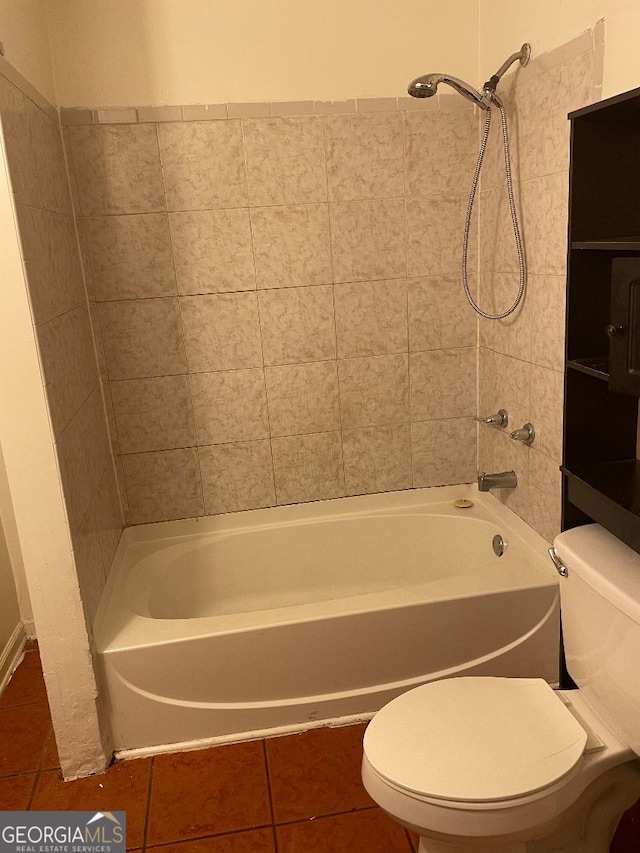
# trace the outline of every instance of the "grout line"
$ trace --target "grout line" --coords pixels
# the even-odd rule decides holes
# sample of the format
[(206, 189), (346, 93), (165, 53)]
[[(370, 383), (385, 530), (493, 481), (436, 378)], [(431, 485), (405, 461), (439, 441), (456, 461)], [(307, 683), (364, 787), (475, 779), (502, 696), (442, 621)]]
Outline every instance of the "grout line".
[(263, 738), (262, 741), (264, 762), (266, 775), (269, 804), (271, 820), (271, 828), (275, 853), (278, 853), (278, 845), (276, 829), (274, 808), (268, 758), (266, 744), (266, 738)]
[(39, 769), (34, 776), (33, 782), (29, 797), (27, 803), (26, 810), (29, 811), (31, 810), (32, 806), (35, 796), (36, 789), (38, 785), (41, 773)]
[(143, 841), (142, 846), (146, 850), (149, 825), (149, 820), (151, 805), (152, 787), (155, 763), (155, 756), (151, 756), (151, 762), (147, 792), (147, 798), (143, 836)]
[(416, 848), (415, 848), (409, 832), (406, 828), (405, 833), (409, 846), (411, 852), (413, 853), (417, 853)]

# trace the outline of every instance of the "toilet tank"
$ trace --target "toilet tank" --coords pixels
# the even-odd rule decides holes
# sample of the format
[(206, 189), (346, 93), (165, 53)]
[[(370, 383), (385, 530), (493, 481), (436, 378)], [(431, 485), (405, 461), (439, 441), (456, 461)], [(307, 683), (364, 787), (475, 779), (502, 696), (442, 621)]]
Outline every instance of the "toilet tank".
[(561, 612), (564, 644), (568, 670), (584, 697), (604, 722), (620, 736), (636, 754), (640, 755), (640, 556), (599, 525), (593, 524), (568, 530), (557, 536), (554, 542), (557, 554), (568, 569), (568, 575), (560, 581)]

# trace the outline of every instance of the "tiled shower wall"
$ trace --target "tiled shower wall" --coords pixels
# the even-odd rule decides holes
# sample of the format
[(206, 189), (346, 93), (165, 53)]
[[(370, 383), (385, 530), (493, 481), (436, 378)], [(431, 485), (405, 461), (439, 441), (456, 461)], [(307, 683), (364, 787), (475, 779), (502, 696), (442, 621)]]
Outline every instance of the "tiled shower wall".
[[(537, 435), (531, 447), (510, 440), (506, 431), (481, 427), (479, 441), (479, 468), (492, 471), (515, 469), (520, 483), (515, 491), (494, 492), (513, 510), (550, 541), (560, 530), (562, 423), (566, 276), (569, 136), (567, 113), (600, 99), (604, 36), (602, 24), (564, 47), (539, 57), (506, 79), (501, 87), (509, 121), (514, 182), (527, 259), (528, 277), (527, 294), (520, 308), (510, 317), (500, 321), (480, 321), (479, 402), (483, 415), (504, 407), (510, 415), (510, 430), (532, 421)], [(502, 311), (512, 303), (518, 290), (518, 264), (504, 184), (504, 163), (497, 115), (482, 177), (480, 197), (480, 302), (488, 311)]]
[[(38, 105), (5, 77), (0, 74), (0, 112), (36, 336), (63, 489), (77, 573), (89, 631), (122, 528), (122, 517), (111, 455), (72, 208), (62, 143), (56, 111), (38, 98)], [(11, 400), (2, 403), (11, 406)]]
[(444, 96), (402, 110), (403, 101), (371, 102), (370, 110), (339, 114), (228, 118), (210, 108), (207, 120), (187, 120), (205, 108), (103, 112), (65, 111), (71, 157), (92, 313), (103, 350), (102, 372), (111, 419), (111, 437), (131, 524), (371, 492), (473, 481), (476, 474), (476, 322), (461, 293), (459, 278), (461, 232), (478, 137), (477, 116), (458, 96)]

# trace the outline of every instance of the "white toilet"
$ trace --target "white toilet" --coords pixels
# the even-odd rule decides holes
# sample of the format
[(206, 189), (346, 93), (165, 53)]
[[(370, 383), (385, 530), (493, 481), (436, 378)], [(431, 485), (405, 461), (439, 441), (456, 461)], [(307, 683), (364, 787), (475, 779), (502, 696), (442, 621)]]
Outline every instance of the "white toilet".
[(500, 853), (606, 853), (621, 814), (640, 798), (640, 556), (598, 525), (588, 525), (561, 533), (555, 540), (556, 553), (569, 572), (561, 581), (561, 606), (567, 668), (580, 689), (555, 692), (545, 681), (536, 679), (465, 677), (432, 682), (401, 695), (378, 712), (365, 732), (362, 777), (368, 793), (388, 814), (420, 836), (420, 853), (461, 853), (465, 851)]

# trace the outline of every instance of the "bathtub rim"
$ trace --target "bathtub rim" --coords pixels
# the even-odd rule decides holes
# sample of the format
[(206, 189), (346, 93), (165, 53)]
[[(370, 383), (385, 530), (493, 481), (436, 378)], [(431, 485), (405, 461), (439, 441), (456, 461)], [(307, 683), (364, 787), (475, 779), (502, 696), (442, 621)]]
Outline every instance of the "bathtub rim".
[[(415, 597), (428, 588), (430, 601), (434, 592), (437, 600), (465, 598), (478, 595), (478, 584), (470, 573), (404, 586), (397, 589), (275, 609), (223, 616), (204, 616), (187, 619), (157, 619), (135, 613), (124, 604), (119, 607), (111, 606), (112, 599), (121, 596), (128, 577), (124, 556), (130, 544), (158, 539), (177, 539), (203, 533), (244, 530), (264, 526), (270, 527), (315, 519), (380, 514), (386, 516), (414, 511), (419, 514), (452, 516), (488, 522), (498, 527), (507, 540), (520, 540), (530, 554), (533, 565), (517, 578), (509, 575), (509, 562), (489, 561), (484, 578), (487, 583), (482, 592), (491, 593), (501, 589), (529, 588), (557, 585), (558, 580), (551, 564), (544, 557), (549, 543), (492, 495), (479, 493), (475, 485), (422, 488), (370, 495), (355, 496), (188, 519), (139, 525), (125, 529), (121, 538), (93, 626), (97, 652), (106, 655), (126, 648), (161, 645), (219, 633), (240, 632), (256, 628), (255, 616), (259, 614), (265, 627), (324, 618), (328, 615), (347, 616), (377, 605), (376, 609), (396, 609), (416, 601)], [(470, 498), (475, 502), (472, 508), (458, 509), (452, 503), (459, 498)], [(386, 600), (381, 608), (379, 600), (382, 595)]]

